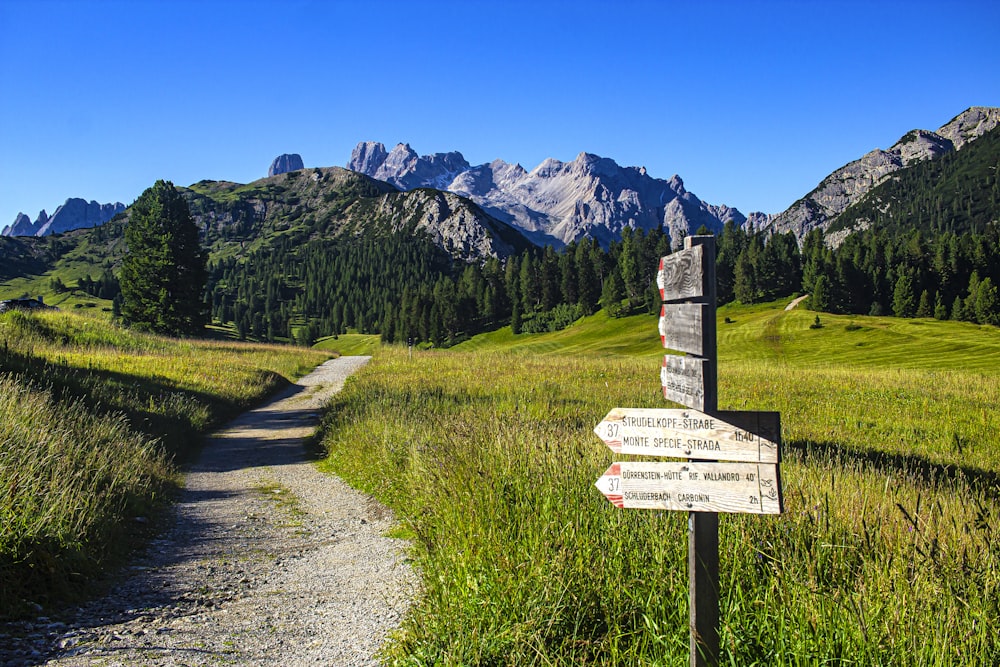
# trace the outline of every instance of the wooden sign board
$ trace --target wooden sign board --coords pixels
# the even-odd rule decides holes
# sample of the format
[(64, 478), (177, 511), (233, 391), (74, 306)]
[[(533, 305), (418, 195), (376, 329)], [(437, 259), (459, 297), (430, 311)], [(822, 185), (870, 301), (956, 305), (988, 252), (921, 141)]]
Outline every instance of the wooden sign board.
[(703, 356), (704, 352), (703, 320), (709, 307), (705, 304), (696, 304), (683, 303), (679, 304), (662, 304), (659, 322), (659, 332), (664, 347), (673, 350)]
[(661, 258), (656, 278), (662, 301), (673, 301), (697, 298), (705, 296), (704, 281), (703, 248), (700, 244), (690, 248), (676, 252)]
[(697, 410), (704, 410), (705, 392), (705, 373), (706, 359), (701, 358), (672, 355), (665, 355), (661, 371), (661, 382), (666, 399)]
[(594, 485), (618, 508), (648, 509), (674, 511), (765, 514), (780, 514), (783, 508), (777, 465), (752, 463), (653, 462), (622, 462), (612, 464)]
[(713, 415), (690, 409), (613, 408), (594, 429), (595, 434), (615, 453), (697, 459), (773, 463), (779, 463), (780, 417), (778, 412), (726, 412)]

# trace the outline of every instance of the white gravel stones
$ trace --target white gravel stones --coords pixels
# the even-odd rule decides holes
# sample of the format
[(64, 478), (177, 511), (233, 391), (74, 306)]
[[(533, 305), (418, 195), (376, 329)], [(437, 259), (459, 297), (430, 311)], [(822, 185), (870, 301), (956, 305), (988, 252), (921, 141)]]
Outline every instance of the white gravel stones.
[(285, 665), (374, 665), (374, 655), (390, 631), (398, 626), (417, 588), (416, 576), (404, 559), (405, 542), (383, 536), (394, 522), (388, 510), (333, 476), (320, 473), (307, 461), (301, 440), (315, 431), (321, 407), (369, 357), (342, 357), (323, 364), (271, 402), (242, 416), (211, 437), (186, 479), (186, 486), (176, 505), (173, 524), (129, 570), (125, 579), (106, 596), (66, 613), (57, 624), (48, 619), (0, 626), (0, 663), (7, 665)]

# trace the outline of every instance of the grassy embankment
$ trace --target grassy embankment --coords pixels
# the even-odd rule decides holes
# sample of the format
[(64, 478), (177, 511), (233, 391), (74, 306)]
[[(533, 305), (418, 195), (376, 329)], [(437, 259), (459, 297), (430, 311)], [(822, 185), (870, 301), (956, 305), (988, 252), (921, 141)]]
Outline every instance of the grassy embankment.
[(16, 614), (38, 604), (70, 598), (81, 593), (90, 577), (122, 558), (133, 536), (140, 531), (176, 482), (175, 460), (189, 453), (201, 433), (235, 415), (330, 356), (326, 353), (298, 348), (170, 339), (133, 333), (101, 320), (62, 313), (27, 314), (12, 312), (0, 316), (0, 617)]
[(333, 336), (322, 339), (314, 345), (314, 349), (325, 350), (341, 356), (368, 356), (373, 354), (381, 345), (379, 334), (371, 334), (345, 333), (335, 337)]
[[(556, 334), (511, 337), (508, 330), (480, 337), (454, 351), (415, 353), (411, 361), (404, 348), (383, 348), (370, 367), (338, 396), (325, 424), (329, 466), (393, 506), (415, 543), (413, 556), (423, 575), (424, 593), (386, 656), (403, 664), (685, 664), (687, 652), (686, 516), (613, 508), (592, 485), (614, 458), (591, 430), (614, 406), (663, 407), (655, 318), (606, 319), (601, 315)], [(963, 665), (1000, 663), (1000, 437), (1000, 329), (944, 322), (821, 315), (823, 328), (811, 329), (815, 314), (769, 307), (720, 310), (720, 408), (780, 410), (783, 424), (785, 514), (779, 517), (721, 516), (722, 642), (725, 664)]]

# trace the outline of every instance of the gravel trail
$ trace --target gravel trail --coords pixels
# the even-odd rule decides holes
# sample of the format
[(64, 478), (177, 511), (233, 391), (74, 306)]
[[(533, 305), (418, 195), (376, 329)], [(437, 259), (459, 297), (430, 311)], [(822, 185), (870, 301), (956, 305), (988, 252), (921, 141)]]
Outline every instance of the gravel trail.
[(190, 468), (170, 526), (132, 566), (126, 578), (107, 595), (58, 617), (0, 627), (0, 665), (285, 665), (377, 665), (373, 656), (390, 631), (398, 626), (417, 588), (417, 579), (404, 558), (405, 543), (383, 536), (394, 521), (386, 508), (332, 476), (320, 473), (307, 460), (301, 441), (315, 431), (323, 404), (342, 387), (347, 377), (368, 362), (369, 357), (342, 357), (323, 364), (266, 405), (246, 413), (209, 438), (197, 463)]

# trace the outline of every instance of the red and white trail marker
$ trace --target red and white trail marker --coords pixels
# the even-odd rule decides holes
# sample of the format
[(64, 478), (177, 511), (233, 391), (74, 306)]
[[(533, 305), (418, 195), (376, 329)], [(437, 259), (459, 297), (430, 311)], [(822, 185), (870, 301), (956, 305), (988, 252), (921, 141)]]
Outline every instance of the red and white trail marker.
[(756, 463), (675, 462), (622, 462), (612, 464), (594, 485), (617, 507), (674, 511), (728, 513), (781, 514), (782, 506), (777, 464)]

